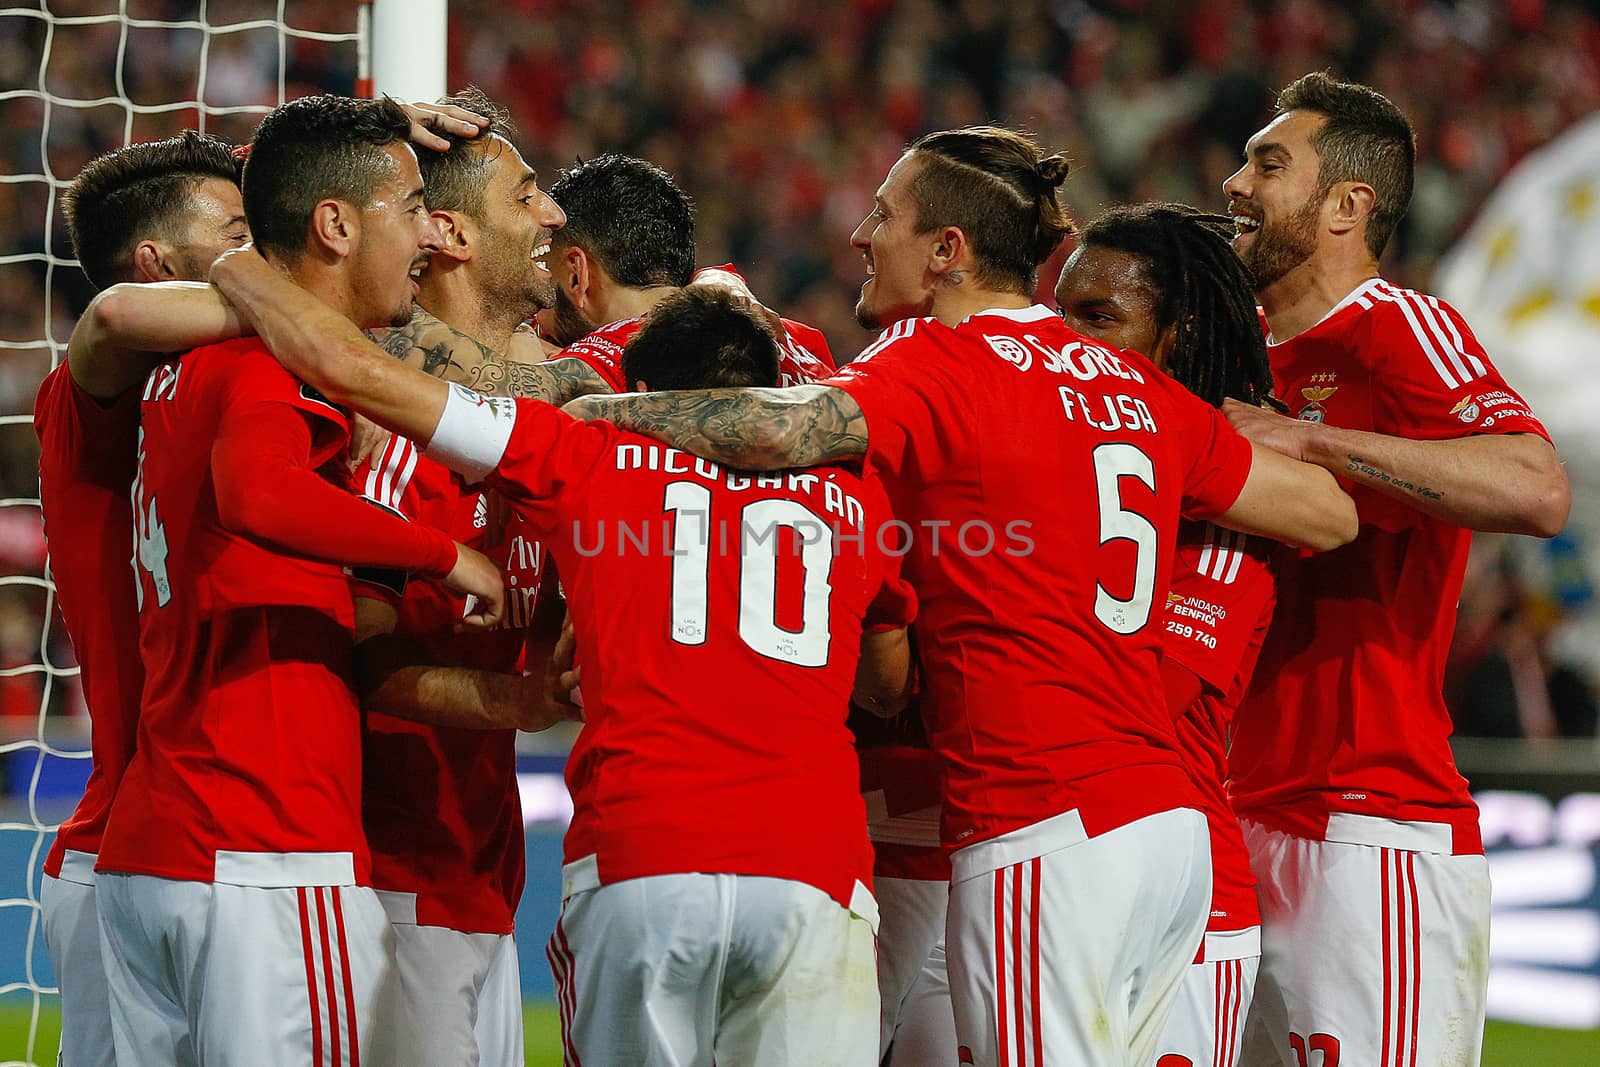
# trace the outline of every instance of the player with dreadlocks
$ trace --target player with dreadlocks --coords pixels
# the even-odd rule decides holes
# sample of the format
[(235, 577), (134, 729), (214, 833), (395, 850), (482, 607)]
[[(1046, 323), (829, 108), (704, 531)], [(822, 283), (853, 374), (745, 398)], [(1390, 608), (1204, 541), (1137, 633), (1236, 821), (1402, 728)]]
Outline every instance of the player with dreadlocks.
[[(1240, 828), (1225, 793), (1226, 740), (1232, 712), (1251, 674), (1275, 605), (1274, 583), (1261, 542), (1207, 523), (1186, 522), (1181, 526), (1164, 620), (1162, 672), (1183, 755), (1205, 803), (1212, 847), (1213, 897), (1202, 952), (1188, 972), (1154, 1060), (1155, 1067), (1177, 1064), (1235, 1064), (1260, 957), (1260, 911)], [(1109, 210), (1087, 224), (1056, 288), (1056, 298), (1067, 324), (1079, 333), (1143, 353), (1201, 399), (1219, 407), (1225, 397), (1278, 407), (1248, 270), (1230, 248), (1232, 220), (1175, 204), (1148, 204)]]

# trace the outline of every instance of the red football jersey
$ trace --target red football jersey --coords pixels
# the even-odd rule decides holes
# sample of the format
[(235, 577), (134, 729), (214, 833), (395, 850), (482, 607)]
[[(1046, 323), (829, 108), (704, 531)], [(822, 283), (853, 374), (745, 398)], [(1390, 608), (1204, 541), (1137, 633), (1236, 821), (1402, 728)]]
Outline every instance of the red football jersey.
[(875, 852), (874, 874), (879, 877), (947, 882), (951, 876), (950, 858), (940, 839), (940, 767), (937, 755), (923, 744), (866, 745), (858, 749), (862, 792), (867, 811), (868, 833)]
[(337, 565), (290, 557), (226, 529), (219, 518), (212, 476), (213, 444), (223, 426), (248, 426), (285, 405), (305, 413), (315, 425), (311, 467), (341, 457), (347, 438), (345, 415), (290, 376), (255, 338), (204, 347), (154, 369), (143, 391), (138, 466), (133, 492), (141, 651), (147, 672), (135, 752), (112, 806), (97, 869), (236, 884), (327, 884), (368, 879), (367, 851), (359, 817), (360, 719), (349, 683), (352, 604), (348, 580)]
[[(825, 339), (820, 332), (804, 324), (784, 319), (785, 335), (778, 338), (780, 385), (787, 386), (821, 381), (834, 372), (834, 364)], [(615, 393), (628, 392), (622, 365), (623, 349), (644, 323), (644, 318), (632, 318), (609, 323), (564, 348), (560, 358), (579, 358), (598, 373)]]
[(1213, 894), (1208, 931), (1236, 931), (1260, 924), (1259, 904), (1241, 830), (1226, 793), (1228, 735), (1234, 710), (1252, 673), (1273, 613), (1274, 587), (1266, 542), (1206, 523), (1185, 522), (1180, 526), (1176, 559), (1163, 618), (1163, 654), (1192, 672), (1205, 685), (1197, 701), (1177, 722), (1178, 745), (1202, 799), (1211, 837)]
[(33, 422), (41, 445), (39, 473), (42, 510), (59, 605), (79, 663), (85, 701), (91, 713), (91, 770), (84, 794), (72, 816), (61, 827), (45, 860), (45, 873), (59, 878), (65, 850), (97, 854), (109, 807), (133, 751), (144, 672), (136, 640), (138, 613), (129, 553), (134, 542), (129, 492), (135, 470), (139, 416), (139, 389), (104, 404), (80, 389), (64, 363), (53, 370), (40, 385)]
[[(1236, 714), (1230, 789), (1238, 815), (1302, 836), (1374, 845), (1462, 853), (1482, 852), (1476, 809), (1447, 745), (1452, 725), (1442, 698), (1442, 682), (1471, 533), (1365, 488), (1346, 485), (1356, 502), (1362, 526), (1355, 542), (1316, 557), (1281, 549), (1275, 561), (1279, 605), (1252, 683)], [(1436, 440), (1482, 433), (1547, 433), (1523, 400), (1506, 385), (1458, 313), (1439, 299), (1372, 279), (1356, 289), (1317, 324), (1292, 339), (1268, 343), (1277, 392), (1302, 418), (1414, 439)]]
[(1076, 809), (1088, 834), (1098, 834), (1155, 812), (1200, 804), (1182, 764), (1158, 673), (1161, 625), (1158, 608), (1167, 591), (1180, 510), (1204, 519), (1231, 507), (1249, 474), (1250, 447), (1221, 416), (1135, 353), (1116, 353), (1075, 334), (1048, 308), (975, 313), (952, 329), (930, 318), (897, 322), (831, 381), (858, 401), (867, 419), (869, 463), (888, 487), (895, 516), (909, 527), (911, 545), (904, 566), (921, 602), (922, 697), (931, 741), (943, 760), (945, 842), (962, 847)]
[(602, 422), (585, 425), (542, 403), (475, 400), (480, 422), (451, 425), (458, 409), (448, 408), (429, 449), (449, 455), (455, 441), (496, 442), (451, 465), (503, 492), (525, 515), (553, 555), (565, 588), (582, 665), (586, 723), (567, 762), (566, 777), (576, 810), (564, 844), (568, 863), (594, 855), (601, 884), (670, 873), (715, 872), (786, 878), (812, 884), (848, 907), (858, 884), (871, 886), (871, 857), (847, 712), (864, 624), (905, 625), (915, 612), (915, 599), (871, 534), (887, 509), (877, 485), (839, 467), (756, 475), (736, 472)]
[[(481, 933), (510, 933), (525, 877), (525, 845), (516, 775), (515, 730), (474, 730), (439, 727), (368, 711), (364, 720), (363, 820), (372, 852), (372, 885), (378, 890), (414, 894), (417, 923)], [(502, 564), (507, 580), (507, 615), (495, 633), (455, 634), (452, 626), (465, 615), (465, 599), (432, 579), (355, 568), (356, 596), (378, 597), (395, 605), (400, 615), (395, 633), (413, 637), (443, 664), (517, 674), (538, 584), (543, 548), (525, 532), (520, 519), (480, 488), (469, 487), (459, 476), (419, 453), (412, 441), (396, 436), (357, 475), (357, 486), (366, 497), (414, 521), (435, 527)]]

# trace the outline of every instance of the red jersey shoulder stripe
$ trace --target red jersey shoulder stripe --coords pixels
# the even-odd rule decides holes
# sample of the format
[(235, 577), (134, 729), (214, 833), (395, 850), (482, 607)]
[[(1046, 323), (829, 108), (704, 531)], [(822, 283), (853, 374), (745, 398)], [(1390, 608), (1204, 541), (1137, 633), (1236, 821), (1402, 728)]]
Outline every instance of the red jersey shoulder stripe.
[(878, 339), (871, 344), (859, 354), (854, 362), (858, 362), (869, 359), (896, 342), (909, 338), (920, 320), (911, 318), (898, 321), (880, 335)]
[(1243, 534), (1207, 523), (1204, 543), (1196, 569), (1199, 574), (1224, 584), (1232, 584), (1236, 581), (1244, 554), (1247, 539)]
[(1447, 387), (1454, 389), (1486, 374), (1488, 370), (1477, 356), (1466, 351), (1462, 338), (1437, 300), (1414, 291), (1380, 283), (1372, 292), (1373, 299), (1394, 304), (1400, 310), (1417, 342)]
[(370, 461), (363, 495), (404, 515), (401, 504), (416, 467), (418, 453), (414, 443), (404, 437), (392, 436), (377, 461)]

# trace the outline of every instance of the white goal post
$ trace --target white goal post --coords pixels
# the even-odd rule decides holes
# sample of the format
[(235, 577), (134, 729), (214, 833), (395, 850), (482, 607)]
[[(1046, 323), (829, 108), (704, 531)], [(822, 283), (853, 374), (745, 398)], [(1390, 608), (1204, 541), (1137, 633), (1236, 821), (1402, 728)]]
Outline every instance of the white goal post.
[[(0, 658), (0, 713), (15, 710), (17, 692), (37, 693), (35, 712), (0, 716), (0, 1025), (0, 1067), (32, 1067), (55, 1062), (52, 1021), (57, 993), (40, 934), (39, 871), (53, 834), (77, 798), (50, 788), (88, 760), (86, 722), (69, 714), (82, 703), (48, 571), (40, 564), (38, 484), (25, 474), (32, 461), (31, 411), (39, 380), (63, 360), (76, 306), (87, 292), (58, 214), (61, 194), (91, 155), (176, 131), (183, 124), (242, 141), (258, 116), (291, 97), (317, 91), (383, 92), (402, 100), (432, 99), (446, 93), (446, 0), (188, 0), (0, 0)], [(23, 657), (9, 655), (22, 625), (30, 627)]]

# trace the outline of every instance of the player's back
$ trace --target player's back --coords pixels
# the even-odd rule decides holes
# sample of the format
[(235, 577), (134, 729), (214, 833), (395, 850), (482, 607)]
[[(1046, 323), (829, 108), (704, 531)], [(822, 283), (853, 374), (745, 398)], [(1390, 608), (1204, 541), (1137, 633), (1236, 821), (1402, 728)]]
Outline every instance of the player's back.
[(46, 872), (58, 877), (66, 851), (97, 853), (110, 805), (132, 752), (144, 672), (136, 643), (128, 638), (137, 628), (137, 607), (128, 550), (133, 541), (129, 493), (136, 461), (139, 397), (135, 390), (104, 404), (81, 390), (65, 362), (50, 373), (39, 388), (34, 424), (41, 444), (39, 476), (41, 505), (58, 599), (80, 665), (83, 694), (91, 715), (91, 745), (94, 761), (82, 802), (58, 833), (45, 865)]
[(1114, 353), (1073, 333), (1047, 308), (977, 313), (951, 329), (930, 318), (898, 322), (833, 381), (857, 399), (867, 417), (870, 462), (883, 473), (896, 517), (914, 527), (905, 569), (921, 600), (919, 628), (931, 738), (946, 762), (946, 839), (960, 846), (1076, 809), (1091, 836), (1153, 812), (1193, 804), (1194, 794), (1181, 765), (1157, 677), (1161, 599), (1166, 592), (1180, 507), (1214, 515), (1233, 503), (1248, 471), (1249, 449), (1217, 414), (1134, 353)]
[(688, 869), (790, 878), (817, 884), (848, 905), (854, 880), (866, 881), (870, 863), (851, 735), (845, 724), (864, 618), (889, 574), (889, 563), (872, 542), (867, 515), (884, 515), (881, 497), (855, 474), (836, 468), (754, 475), (730, 471), (641, 437), (621, 435), (614, 442), (612, 462), (599, 465), (567, 534), (554, 544), (577, 631), (588, 720), (569, 762), (568, 777), (579, 809), (568, 842), (568, 859), (597, 852), (602, 880)]
[(311, 467), (342, 454), (346, 432), (343, 414), (289, 376), (256, 340), (212, 345), (156, 367), (145, 384), (133, 501), (141, 650), (147, 669), (136, 753), (112, 813), (101, 868), (184, 879), (250, 882), (262, 876), (254, 854), (302, 854), (279, 873), (304, 880), (365, 878), (366, 858), (359, 822), (359, 721), (349, 683), (352, 604), (347, 581), (339, 566), (286, 556), (227, 527), (220, 516), (213, 472), (213, 443), (226, 425), (236, 432), (266, 405), (287, 405), (307, 414), (314, 425)]

